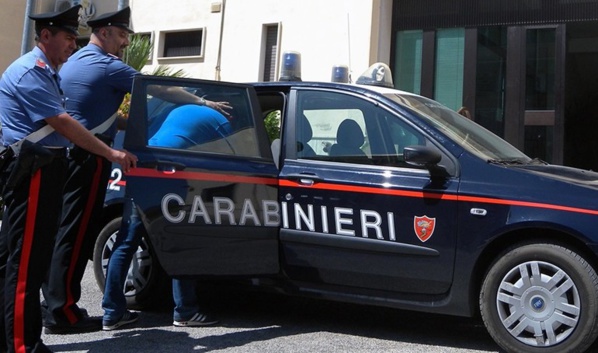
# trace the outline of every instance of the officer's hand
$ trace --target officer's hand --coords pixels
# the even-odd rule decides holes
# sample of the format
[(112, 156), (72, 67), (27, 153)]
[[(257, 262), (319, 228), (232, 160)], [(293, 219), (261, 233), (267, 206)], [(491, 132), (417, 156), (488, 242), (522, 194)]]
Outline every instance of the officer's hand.
[(218, 111), (227, 117), (230, 117), (230, 113), (229, 113), (224, 109), (232, 110), (232, 107), (229, 102), (222, 101), (218, 102), (211, 101), (207, 100), (205, 100), (205, 105), (209, 107)]
[(112, 158), (109, 158), (110, 161), (120, 164), (123, 172), (127, 173), (131, 168), (135, 168), (138, 160), (136, 156), (124, 150), (116, 150), (112, 149)]

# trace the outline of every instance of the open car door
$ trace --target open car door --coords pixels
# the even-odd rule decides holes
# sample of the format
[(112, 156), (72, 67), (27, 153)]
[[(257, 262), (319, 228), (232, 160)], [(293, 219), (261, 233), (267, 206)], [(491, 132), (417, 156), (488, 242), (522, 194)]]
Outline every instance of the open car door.
[[(160, 265), (172, 276), (239, 275), (274, 274), (279, 272), (278, 235), (280, 220), (277, 198), (277, 169), (273, 161), (256, 94), (252, 86), (201, 80), (146, 76), (139, 76), (134, 83), (124, 147), (138, 157), (138, 166), (127, 174), (126, 196), (134, 200)], [(184, 95), (196, 95), (212, 101), (227, 101), (234, 109), (226, 110), (228, 117), (206, 106), (182, 103)]]

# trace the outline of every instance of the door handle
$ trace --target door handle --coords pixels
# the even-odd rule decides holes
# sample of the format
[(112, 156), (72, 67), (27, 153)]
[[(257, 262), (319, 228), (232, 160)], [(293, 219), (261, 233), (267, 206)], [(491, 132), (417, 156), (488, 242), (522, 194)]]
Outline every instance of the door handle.
[(307, 186), (311, 186), (316, 183), (318, 182), (322, 182), (324, 180), (318, 176), (314, 173), (298, 173), (294, 174), (290, 174), (283, 177), (289, 180), (293, 180), (303, 185)]
[(153, 161), (141, 161), (136, 164), (140, 167), (149, 168), (154, 168), (159, 171), (170, 174), (179, 171), (186, 169), (186, 165), (181, 163), (169, 161), (159, 160), (155, 160)]

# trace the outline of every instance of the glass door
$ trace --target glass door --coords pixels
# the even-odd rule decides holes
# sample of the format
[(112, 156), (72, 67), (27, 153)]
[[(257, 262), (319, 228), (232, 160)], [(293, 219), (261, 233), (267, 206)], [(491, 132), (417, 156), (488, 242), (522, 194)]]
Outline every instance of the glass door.
[(538, 158), (551, 163), (563, 164), (564, 134), (564, 81), (565, 49), (565, 25), (529, 27), (510, 27), (508, 37), (506, 115), (505, 120), (505, 138), (533, 158)]
[(537, 157), (543, 160), (554, 163), (562, 163), (562, 152), (563, 128), (557, 129), (557, 107), (559, 103), (556, 98), (562, 99), (562, 95), (558, 94), (557, 76), (558, 72), (557, 38), (557, 30), (555, 26), (551, 28), (527, 28), (526, 34), (525, 69), (526, 74), (525, 79), (524, 148), (525, 153), (532, 157)]

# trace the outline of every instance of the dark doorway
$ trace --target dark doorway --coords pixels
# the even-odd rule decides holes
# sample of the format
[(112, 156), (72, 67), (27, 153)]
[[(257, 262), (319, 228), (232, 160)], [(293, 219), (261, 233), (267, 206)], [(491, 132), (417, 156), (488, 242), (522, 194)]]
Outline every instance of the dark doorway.
[(565, 133), (564, 164), (585, 169), (598, 170), (598, 22), (591, 22), (567, 23), (567, 43), (566, 66), (565, 97)]

